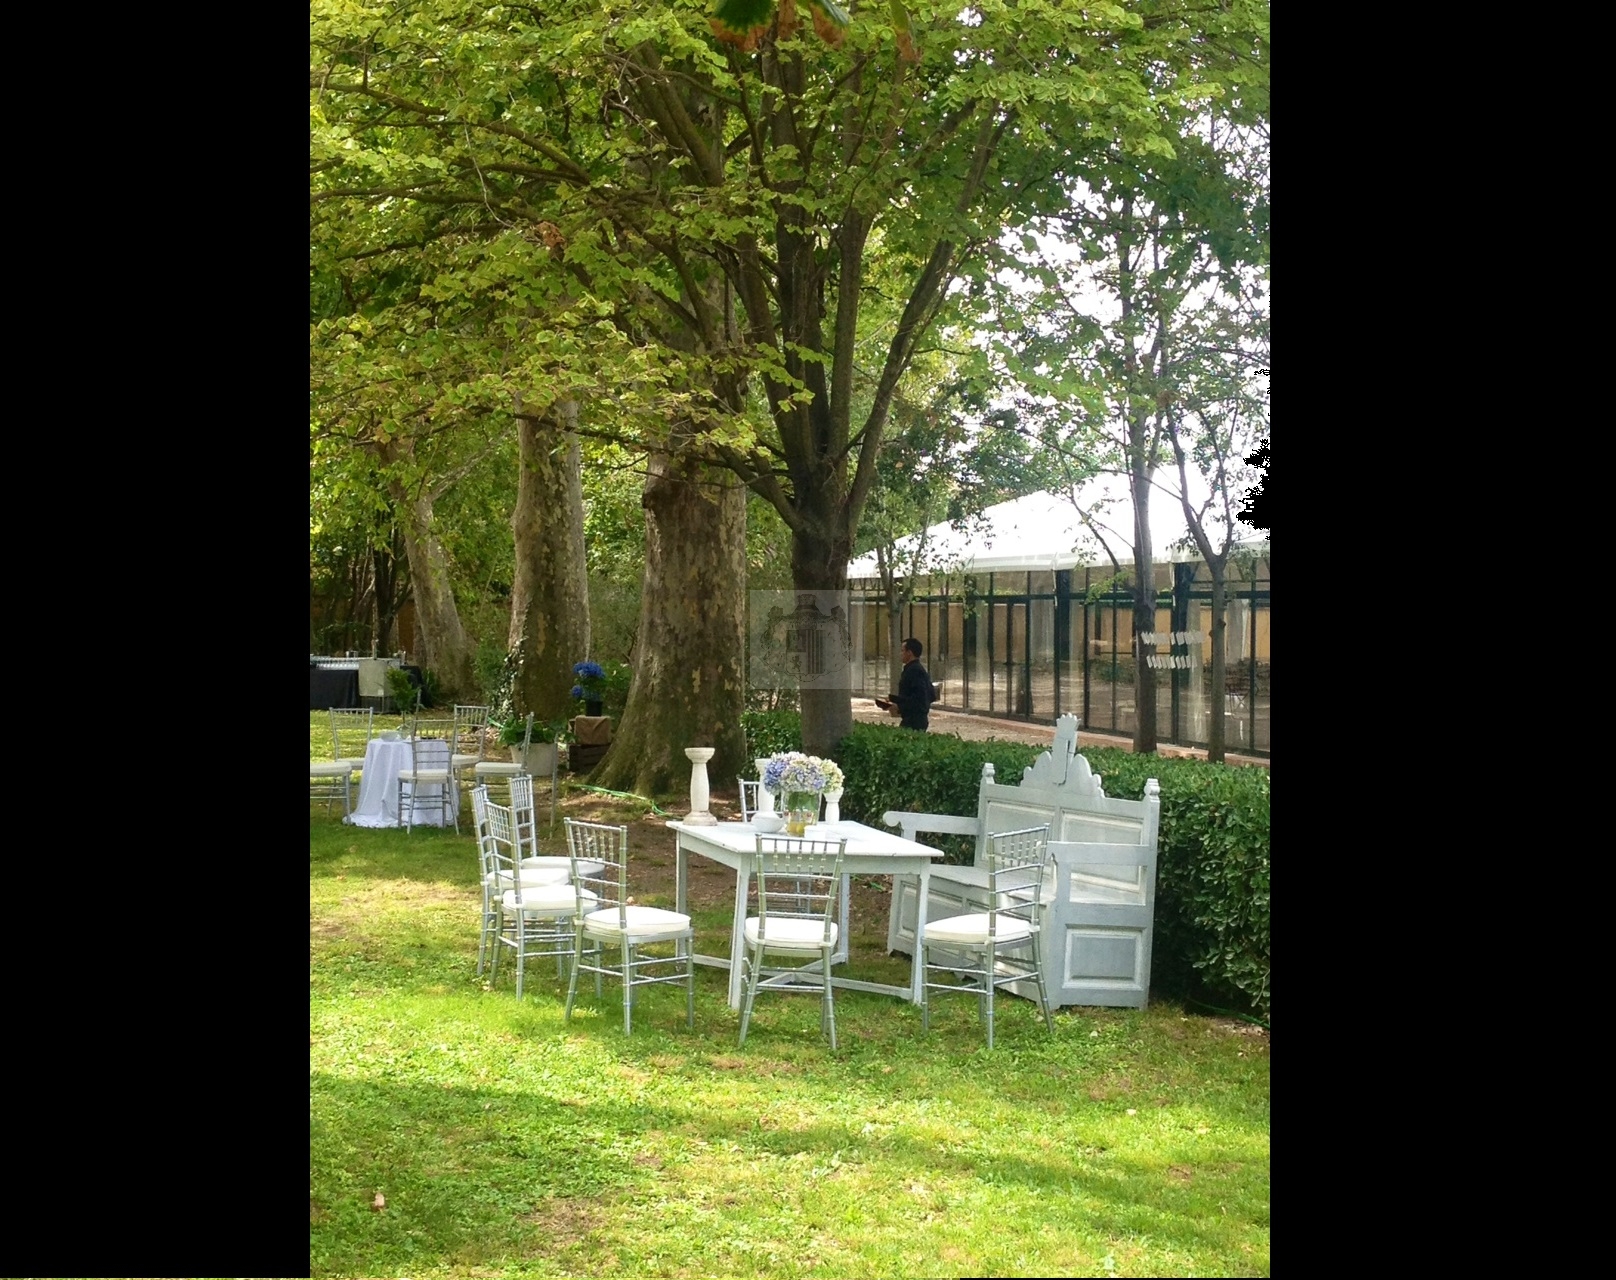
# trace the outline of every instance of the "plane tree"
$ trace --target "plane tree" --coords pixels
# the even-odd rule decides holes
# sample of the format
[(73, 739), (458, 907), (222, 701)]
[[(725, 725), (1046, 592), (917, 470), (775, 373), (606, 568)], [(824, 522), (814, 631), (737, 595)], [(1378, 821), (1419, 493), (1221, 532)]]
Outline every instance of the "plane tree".
[[(366, 198), (458, 208), (461, 218), (536, 230), (565, 268), (570, 312), (596, 311), (595, 335), (630, 352), (612, 384), (641, 444), (668, 459), (664, 474), (686, 495), (718, 491), (723, 470), (773, 505), (790, 534), (793, 584), (800, 590), (840, 590), (901, 383), (926, 336), (957, 300), (955, 282), (981, 264), (1006, 227), (1064, 201), (1071, 177), (1110, 155), (1171, 157), (1182, 108), (1218, 93), (1231, 65), (1210, 28), (1266, 23), (1266, 4), (1093, 6), (1083, 9), (1035, 0), (1013, 6), (910, 5), (900, 20), (838, 22), (835, 6), (767, 6), (715, 37), (706, 9), (694, 3), (574, 3), (544, 9), (497, 5), (471, 14), (440, 4), (341, 8), (333, 20), (354, 30), (432, 31), (413, 57), (367, 55), (311, 74), (311, 90), (368, 104), (430, 144), (412, 169), (373, 175)], [(828, 752), (852, 724), (846, 691), (803, 690), (804, 743)], [(684, 522), (682, 539), (731, 527), (716, 511)], [(648, 572), (644, 607), (667, 609), (675, 596)], [(534, 381), (524, 354), (507, 373), (508, 384)], [(664, 508), (670, 523), (700, 505), (683, 499)], [(730, 607), (722, 600), (709, 612), (730, 632)]]

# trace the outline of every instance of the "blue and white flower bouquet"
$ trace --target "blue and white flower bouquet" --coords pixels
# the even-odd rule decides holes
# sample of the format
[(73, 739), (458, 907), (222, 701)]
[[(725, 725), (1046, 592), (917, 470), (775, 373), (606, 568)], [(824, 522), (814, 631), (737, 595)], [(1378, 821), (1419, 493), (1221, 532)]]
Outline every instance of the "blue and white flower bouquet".
[(772, 794), (815, 793), (841, 790), (844, 782), (843, 772), (834, 761), (797, 752), (777, 753), (767, 760), (762, 777), (764, 788)]

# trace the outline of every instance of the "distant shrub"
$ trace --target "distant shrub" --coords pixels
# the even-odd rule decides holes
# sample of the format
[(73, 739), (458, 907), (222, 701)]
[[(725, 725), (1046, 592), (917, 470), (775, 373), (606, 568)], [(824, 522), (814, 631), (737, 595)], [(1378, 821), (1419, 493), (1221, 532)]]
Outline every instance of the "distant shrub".
[(802, 750), (801, 721), (799, 712), (786, 710), (770, 711), (749, 710), (742, 713), (742, 721), (746, 736), (748, 761), (777, 753)]

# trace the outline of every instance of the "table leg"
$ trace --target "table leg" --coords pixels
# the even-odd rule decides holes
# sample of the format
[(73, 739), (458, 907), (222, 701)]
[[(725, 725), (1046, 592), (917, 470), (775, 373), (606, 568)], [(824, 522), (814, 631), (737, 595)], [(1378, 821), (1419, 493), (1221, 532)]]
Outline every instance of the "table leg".
[[(926, 976), (923, 961), (923, 950), (921, 942), (926, 922), (929, 893), (929, 867), (922, 865), (918, 870), (919, 883), (912, 963), (911, 1002), (917, 1004), (922, 1002)], [(896, 896), (897, 886), (894, 882), (894, 892)]]
[(733, 920), (730, 956), (730, 971), (729, 1002), (732, 1009), (740, 1009), (742, 1001), (742, 958), (745, 946), (744, 931), (750, 874), (748, 868), (737, 869), (736, 903)]
[[(676, 896), (675, 911), (681, 914), (687, 914), (687, 899), (688, 855), (681, 837), (676, 837)], [(676, 954), (683, 956), (687, 947), (690, 954), (694, 954), (693, 934), (688, 944), (682, 941), (676, 944)]]

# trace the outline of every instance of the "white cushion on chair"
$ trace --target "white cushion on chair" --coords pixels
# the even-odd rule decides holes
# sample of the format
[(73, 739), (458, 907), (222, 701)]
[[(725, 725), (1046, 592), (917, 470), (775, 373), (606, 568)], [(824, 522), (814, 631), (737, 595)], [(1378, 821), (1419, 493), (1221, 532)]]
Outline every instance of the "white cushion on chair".
[(408, 770), (399, 771), (398, 780), (406, 782), (418, 782), (424, 785), (445, 784), (449, 781), (449, 771), (440, 769), (418, 771)]
[(480, 761), (476, 766), (474, 771), (476, 776), (514, 777), (522, 770), (523, 766), (513, 762), (500, 762)]
[[(823, 949), (824, 927), (822, 920), (772, 917), (768, 921), (766, 948), (772, 950), (817, 953)], [(745, 921), (744, 934), (748, 946), (758, 943), (760, 921), (758, 917), (750, 917)], [(830, 924), (831, 945), (835, 946), (838, 936), (838, 926), (833, 920)]]
[[(626, 907), (627, 925), (626, 935), (631, 939), (641, 939), (675, 935), (687, 932), (691, 929), (691, 918), (687, 915), (648, 906), (630, 905)], [(586, 929), (596, 934), (623, 936), (625, 932), (620, 926), (618, 908), (611, 908), (589, 913), (584, 920)]]
[[(950, 917), (926, 924), (923, 935), (924, 941), (984, 945), (988, 940), (989, 916), (986, 912)], [(1013, 917), (999, 916), (996, 940), (1002, 942), (1027, 939), (1032, 936), (1033, 931), (1030, 925)]]
[(451, 767), (457, 770), (479, 763), (481, 757), (474, 754), (454, 754), (451, 758)]
[[(524, 883), (522, 907), (524, 914), (556, 917), (570, 915), (575, 912), (580, 891), (586, 902), (598, 900), (595, 894), (586, 889), (579, 891), (568, 885), (548, 885), (530, 888)], [(504, 909), (514, 913), (517, 908), (514, 891), (507, 891), (503, 899)]]
[[(559, 869), (565, 878), (571, 875), (571, 858), (563, 856), (542, 855), (523, 858), (520, 864), (524, 871), (531, 870)], [(590, 874), (598, 874), (601, 867), (598, 863), (594, 872), (589, 872), (589, 864), (580, 864), (583, 871)]]
[(310, 761), (310, 777), (341, 777), (351, 774), (358, 766), (350, 766), (347, 762), (339, 761), (332, 761), (324, 762)]

